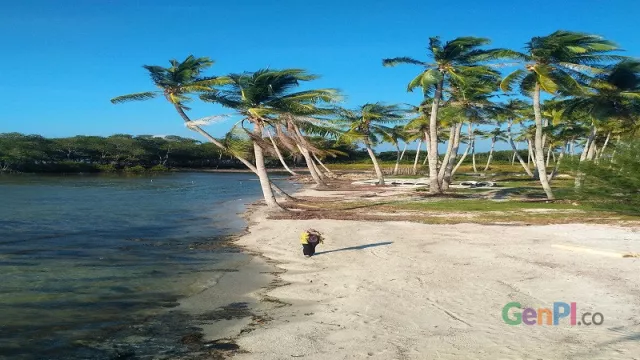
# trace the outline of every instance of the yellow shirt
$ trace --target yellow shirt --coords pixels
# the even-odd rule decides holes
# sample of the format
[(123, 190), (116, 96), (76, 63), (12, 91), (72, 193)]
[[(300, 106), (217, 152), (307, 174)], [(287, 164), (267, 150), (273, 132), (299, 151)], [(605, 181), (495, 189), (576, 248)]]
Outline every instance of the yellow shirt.
[[(300, 240), (301, 244), (308, 244), (309, 235), (308, 232), (304, 231), (305, 232), (302, 232), (300, 236)], [(322, 236), (318, 234), (318, 243), (322, 243), (323, 241), (323, 240)]]
[(308, 242), (309, 234), (305, 231), (303, 232), (302, 232), (300, 236), (300, 240), (301, 244), (308, 244)]

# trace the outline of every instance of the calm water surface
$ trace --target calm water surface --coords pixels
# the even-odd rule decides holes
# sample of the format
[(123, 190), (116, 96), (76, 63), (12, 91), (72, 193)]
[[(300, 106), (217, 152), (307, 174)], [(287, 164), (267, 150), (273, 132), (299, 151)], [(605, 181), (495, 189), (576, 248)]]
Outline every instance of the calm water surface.
[(86, 337), (106, 328), (124, 324), (136, 317), (151, 314), (161, 308), (173, 306), (177, 298), (206, 287), (211, 280), (210, 274), (233, 255), (229, 248), (214, 246), (221, 236), (239, 232), (246, 224), (236, 215), (244, 209), (242, 205), (260, 198), (259, 183), (249, 174), (178, 173), (158, 176), (38, 176), (29, 175), (0, 176), (0, 342), (0, 357), (41, 358), (43, 352), (49, 354), (48, 358), (71, 358), (73, 349)]

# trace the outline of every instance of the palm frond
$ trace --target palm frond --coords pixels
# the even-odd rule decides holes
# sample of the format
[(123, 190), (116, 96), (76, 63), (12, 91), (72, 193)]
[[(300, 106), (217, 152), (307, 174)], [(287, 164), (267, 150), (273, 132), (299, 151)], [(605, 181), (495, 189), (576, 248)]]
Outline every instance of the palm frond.
[(115, 104), (132, 101), (142, 101), (151, 99), (156, 97), (160, 94), (157, 92), (139, 92), (141, 93), (136, 93), (125, 95), (120, 96), (110, 99), (111, 103)]
[(382, 59), (383, 66), (388, 67), (396, 66), (402, 64), (411, 64), (416, 65), (427, 66), (428, 64), (424, 62), (408, 57), (398, 57), (394, 58)]

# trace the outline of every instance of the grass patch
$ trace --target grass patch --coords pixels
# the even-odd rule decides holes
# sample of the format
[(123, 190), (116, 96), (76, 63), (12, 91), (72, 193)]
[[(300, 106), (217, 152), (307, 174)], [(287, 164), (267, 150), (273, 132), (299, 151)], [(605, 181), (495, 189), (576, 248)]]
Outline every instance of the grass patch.
[(591, 209), (587, 206), (583, 205), (577, 206), (570, 203), (550, 202), (503, 201), (497, 201), (477, 199), (446, 199), (448, 200), (434, 201), (398, 202), (389, 205), (395, 208), (406, 210), (435, 211), (470, 212), (497, 211), (508, 211), (538, 209), (563, 210), (571, 209), (574, 210), (578, 209), (582, 210)]

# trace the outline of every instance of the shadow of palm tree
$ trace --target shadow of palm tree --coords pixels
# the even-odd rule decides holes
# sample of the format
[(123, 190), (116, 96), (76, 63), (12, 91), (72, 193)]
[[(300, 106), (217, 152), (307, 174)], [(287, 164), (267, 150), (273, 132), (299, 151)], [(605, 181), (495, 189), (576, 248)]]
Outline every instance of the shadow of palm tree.
[(368, 248), (373, 247), (388, 245), (392, 244), (394, 242), (387, 241), (389, 242), (383, 242), (368, 244), (361, 245), (337, 249), (324, 251), (317, 252), (313, 255), (316, 256), (322, 254), (324, 254), (341, 251), (356, 250), (360, 250)]

